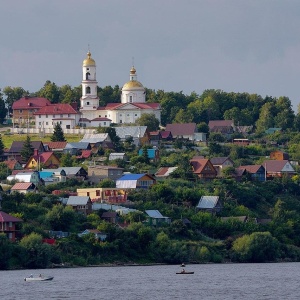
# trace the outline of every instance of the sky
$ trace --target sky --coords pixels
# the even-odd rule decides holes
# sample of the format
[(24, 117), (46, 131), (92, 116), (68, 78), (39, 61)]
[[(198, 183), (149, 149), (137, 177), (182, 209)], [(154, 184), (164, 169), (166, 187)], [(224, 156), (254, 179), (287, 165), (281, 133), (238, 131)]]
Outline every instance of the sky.
[(81, 85), (82, 75), (82, 63), (89, 48), (97, 66), (97, 80), (100, 87), (117, 85), (121, 86), (129, 80), (129, 71), (133, 63), (137, 71), (138, 80), (148, 89), (181, 92), (188, 95), (193, 91), (200, 95), (205, 89), (218, 89), (228, 92), (245, 92), (276, 97), (285, 96), (290, 98), (295, 112), (300, 102), (300, 0), (294, 0), (120, 0), (12, 0), (0, 2), (0, 88), (19, 86), (30, 92), (37, 92), (48, 79), (60, 86), (68, 84), (73, 87)]

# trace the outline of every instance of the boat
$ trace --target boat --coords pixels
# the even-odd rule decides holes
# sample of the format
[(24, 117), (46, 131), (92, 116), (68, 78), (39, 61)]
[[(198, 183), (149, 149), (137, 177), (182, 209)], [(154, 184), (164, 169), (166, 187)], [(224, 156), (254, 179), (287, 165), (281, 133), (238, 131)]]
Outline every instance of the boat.
[(179, 272), (176, 272), (176, 274), (194, 274), (194, 272), (188, 271), (183, 271)]
[(54, 277), (50, 276), (45, 276), (41, 275), (37, 277), (29, 276), (31, 277), (26, 277), (25, 276), (24, 281), (49, 281), (53, 280)]

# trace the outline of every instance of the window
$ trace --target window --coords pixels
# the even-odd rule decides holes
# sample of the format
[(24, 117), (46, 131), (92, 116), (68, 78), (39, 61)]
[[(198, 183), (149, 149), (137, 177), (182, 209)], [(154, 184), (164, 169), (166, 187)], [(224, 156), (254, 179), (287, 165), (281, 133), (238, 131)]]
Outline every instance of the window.
[(132, 102), (132, 98), (134, 97), (130, 96), (129, 98), (130, 102)]
[(85, 103), (88, 105), (90, 105), (90, 102)]
[(96, 196), (100, 196), (100, 190), (96, 190)]
[(120, 123), (122, 123), (122, 120), (120, 120)]
[(137, 114), (134, 115), (137, 116)]
[(60, 116), (62, 119), (63, 115), (63, 114), (61, 114)]
[(68, 117), (70, 117), (70, 114), (68, 114)]
[(55, 115), (53, 115), (53, 118), (55, 118)]
[(106, 122), (104, 122), (104, 125), (106, 125)]
[(91, 93), (91, 89), (88, 85), (88, 87), (86, 87), (86, 94), (90, 94)]
[(90, 74), (88, 71), (86, 74), (86, 80), (89, 80)]
[(107, 115), (104, 116), (107, 117)]
[(48, 115), (46, 115), (46, 118), (48, 118)]
[(48, 122), (46, 122), (46, 125), (48, 125)]
[(41, 115), (39, 115), (39, 118), (41, 118)]
[(87, 196), (90, 196), (90, 192), (87, 192)]
[(24, 110), (19, 110), (19, 113), (22, 113), (23, 111)]
[(41, 122), (39, 122), (39, 125), (41, 125)]

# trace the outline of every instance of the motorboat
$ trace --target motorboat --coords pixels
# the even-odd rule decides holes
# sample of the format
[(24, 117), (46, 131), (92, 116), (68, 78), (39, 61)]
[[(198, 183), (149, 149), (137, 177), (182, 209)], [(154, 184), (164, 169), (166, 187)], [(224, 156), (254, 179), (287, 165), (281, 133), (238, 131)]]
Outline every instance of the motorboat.
[(194, 274), (194, 272), (182, 270), (181, 272), (176, 272), (176, 274)]
[(27, 277), (24, 278), (24, 281), (49, 281), (53, 280), (54, 277), (52, 276), (45, 276), (41, 275), (36, 277), (31, 276)]

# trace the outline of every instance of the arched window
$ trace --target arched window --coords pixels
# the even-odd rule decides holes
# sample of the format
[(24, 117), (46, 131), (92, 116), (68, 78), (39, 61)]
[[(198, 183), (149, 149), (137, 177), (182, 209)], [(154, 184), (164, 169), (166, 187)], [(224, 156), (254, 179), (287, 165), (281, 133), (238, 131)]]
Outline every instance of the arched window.
[(90, 73), (88, 71), (86, 74), (86, 80), (89, 80), (90, 78)]
[(90, 94), (91, 93), (91, 89), (88, 85), (88, 87), (86, 87), (86, 94)]

